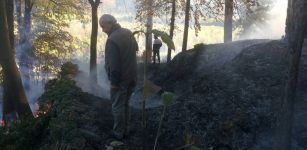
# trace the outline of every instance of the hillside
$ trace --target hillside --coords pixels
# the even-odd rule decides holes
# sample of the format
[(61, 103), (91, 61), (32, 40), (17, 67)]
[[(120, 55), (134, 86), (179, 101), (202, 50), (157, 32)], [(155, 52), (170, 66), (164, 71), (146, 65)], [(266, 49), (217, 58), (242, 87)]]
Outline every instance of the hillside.
[[(286, 46), (282, 41), (262, 40), (250, 40), (246, 41), (239, 41), (227, 44), (196, 45), (194, 49), (178, 54), (170, 64), (157, 66), (150, 65), (149, 78), (167, 91), (175, 92), (175, 101), (167, 109), (158, 146), (160, 150), (174, 149), (191, 144), (205, 150), (211, 150), (215, 147), (223, 145), (234, 150), (242, 149), (251, 150), (271, 150), (276, 114), (283, 91), (283, 80), (285, 72), (287, 51)], [(68, 63), (62, 67), (62, 72), (58, 78), (47, 83), (45, 93), (39, 98), (40, 108), (40, 117), (33, 123), (19, 124), (13, 133), (0, 140), (0, 149), (10, 148), (53, 149), (78, 149), (82, 150), (105, 149), (114, 140), (111, 136), (112, 123), (111, 108), (111, 102), (107, 99), (97, 97), (83, 91), (73, 79), (79, 74), (77, 66)], [(141, 124), (141, 110), (137, 105), (140, 101), (141, 85), (139, 85), (132, 98), (132, 111), (130, 137), (124, 140), (124, 144), (114, 149), (127, 150), (152, 149), (158, 126), (162, 108), (159, 104), (160, 95), (156, 95), (147, 101), (148, 105), (147, 112), (148, 119), (147, 128), (143, 130)], [(307, 125), (303, 123), (307, 118), (307, 75), (307, 43), (305, 43), (300, 70), (299, 84), (297, 93), (297, 97), (293, 136), (293, 149), (298, 150), (307, 149)], [(2, 137), (6, 133), (0, 131)], [(84, 74), (83, 79), (87, 80)]]
[[(181, 127), (190, 129), (195, 137), (203, 147), (208, 147), (222, 143), (230, 145), (235, 149), (271, 149), (272, 139), (276, 114), (283, 91), (287, 52), (286, 45), (281, 41), (257, 40), (240, 41), (227, 44), (205, 45), (200, 45), (194, 49), (180, 54), (175, 57), (171, 64), (153, 74), (160, 74), (160, 76), (152, 76), (152, 79), (167, 90), (177, 93), (179, 97), (169, 111), (168, 123), (170, 127), (167, 133), (173, 133), (173, 126), (180, 122)], [(307, 127), (304, 122), (307, 118), (307, 112), (305, 108), (307, 107), (306, 86), (307, 79), (305, 75), (307, 70), (307, 43), (305, 42), (300, 69), (299, 86), (298, 86), (293, 138), (293, 145), (296, 150), (307, 148), (305, 143), (306, 139)], [(182, 136), (182, 131), (175, 130), (179, 132), (176, 137)], [(178, 116), (184, 116), (186, 119), (178, 119)], [(172, 139), (171, 135), (164, 138)]]

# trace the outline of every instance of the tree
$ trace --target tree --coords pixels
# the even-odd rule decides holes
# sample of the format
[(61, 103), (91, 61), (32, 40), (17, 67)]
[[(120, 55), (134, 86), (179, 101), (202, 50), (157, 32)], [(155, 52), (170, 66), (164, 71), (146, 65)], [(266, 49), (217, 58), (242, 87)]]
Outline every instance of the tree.
[(6, 0), (7, 10), (6, 8), (7, 20), (9, 32), (10, 44), (11, 48), (13, 48), (13, 50), (15, 46), (14, 41), (14, 37), (15, 39), (14, 34), (14, 1), (8, 0)]
[[(136, 7), (137, 11), (136, 16), (136, 20), (140, 22), (145, 24), (146, 29), (146, 33), (148, 33), (149, 34), (144, 36), (146, 36), (146, 49), (148, 50), (147, 57), (148, 62), (150, 62), (151, 58), (152, 50), (152, 34), (150, 34), (153, 27), (155, 17), (163, 18), (166, 13), (164, 13), (171, 9), (172, 10), (172, 14), (170, 24), (170, 31), (169, 29), (170, 36), (174, 36), (173, 35), (175, 28), (175, 20), (176, 14), (178, 17), (178, 13), (176, 13), (176, 7), (180, 5), (176, 5), (177, 0), (166, 0), (168, 1), (162, 0), (136, 0)], [(168, 49), (167, 60), (168, 61), (170, 61), (171, 57), (171, 49)]]
[(90, 8), (88, 1), (80, 0), (53, 0), (48, 2), (44, 1), (35, 1), (35, 6), (33, 9), (33, 13), (32, 22), (33, 26), (32, 35), (34, 50), (34, 58), (35, 62), (34, 66), (39, 70), (39, 73), (35, 73), (35, 75), (41, 75), (56, 74), (59, 70), (62, 63), (69, 60), (80, 52), (84, 52), (89, 46), (88, 38), (84, 38), (83, 41), (78, 38), (73, 36), (66, 30), (70, 25), (72, 21), (77, 20), (83, 23), (86, 23), (90, 21), (90, 15), (87, 15)]
[(91, 79), (93, 82), (97, 82), (97, 41), (98, 27), (98, 23), (97, 10), (100, 3), (100, 0), (89, 0), (90, 5), (91, 3), (92, 17), (92, 30), (91, 34), (90, 51), (90, 75)]
[(213, 19), (218, 22), (224, 22), (224, 41), (228, 41), (225, 39), (232, 39), (231, 35), (234, 28), (239, 29), (239, 35), (244, 35), (247, 31), (251, 31), (247, 29), (255, 28), (265, 23), (267, 19), (269, 10), (270, 10), (272, 0), (215, 0), (211, 0), (209, 1), (203, 0), (198, 2), (202, 7), (201, 13), (205, 20), (207, 18)]
[(293, 118), (294, 104), (296, 95), (296, 91), (297, 81), (299, 69), (300, 59), (302, 50), (302, 46), (304, 41), (304, 33), (307, 29), (307, 0), (289, 0), (288, 5), (286, 25), (286, 41), (288, 45), (289, 51), (288, 59), (289, 57), (288, 64), (288, 69), (286, 73), (285, 80), (285, 85), (284, 94), (281, 100), (280, 111), (277, 118), (276, 129), (276, 134), (274, 146), (274, 150), (291, 150), (291, 139)]
[(186, 51), (187, 49), (188, 34), (189, 26), (189, 22), (190, 18), (189, 20), (190, 12), (190, 0), (186, 0), (185, 13), (185, 24), (184, 29), (183, 40), (182, 51)]
[[(6, 15), (6, 8), (7, 10), (5, 1), (0, 1), (0, 21), (1, 19), (0, 26), (0, 61), (3, 71), (5, 87), (4, 92), (6, 96), (5, 99), (12, 101), (19, 117), (22, 119), (28, 117), (33, 117), (31, 110), (27, 101), (27, 100), (22, 84), (20, 76), (15, 60), (13, 50), (10, 43), (10, 36), (7, 19), (7, 16), (10, 16), (11, 14)], [(6, 109), (8, 108), (3, 108)]]
[[(13, 53), (14, 51), (14, 46), (15, 48), (14, 39), (14, 5), (13, 1), (7, 0), (6, 0), (6, 4), (7, 8), (6, 10), (8, 29), (10, 44), (10, 48), (11, 46)], [(3, 97), (3, 116), (4, 120), (9, 121), (7, 120), (13, 119), (8, 117), (9, 115), (13, 117), (14, 116), (16, 116), (16, 112), (13, 101), (9, 98), (11, 97), (10, 94), (12, 93), (4, 92)], [(3, 82), (3, 87), (4, 91), (9, 91), (9, 84), (6, 79)]]
[(271, 8), (272, 4), (272, 0), (244, 0), (243, 2), (237, 1), (234, 4), (234, 28), (239, 29), (239, 36), (249, 34), (253, 31), (256, 31), (256, 29), (263, 26), (263, 24), (267, 24), (267, 22), (266, 22), (269, 18), (269, 12)]
[[(39, 75), (39, 73), (32, 71), (34, 67), (45, 73), (56, 73), (61, 63), (67, 61), (69, 57), (75, 54), (76, 50), (81, 51), (80, 49), (86, 49), (79, 46), (88, 45), (74, 37), (66, 30), (70, 25), (72, 20), (78, 20), (82, 22), (87, 22), (89, 19), (85, 10), (89, 10), (88, 1), (80, 0), (64, 0), (38, 1), (30, 0), (24, 1), (23, 5), (21, 5), (21, 0), (16, 0), (16, 12), (18, 28), (19, 40), (17, 47), (17, 56), (22, 74), (31, 80), (33, 80), (33, 76)], [(28, 29), (24, 28), (28, 25)]]
[(147, 14), (146, 31), (146, 60), (147, 62), (151, 62), (152, 50), (152, 32), (151, 34), (153, 27), (153, 17), (154, 13), (153, 6), (153, 0), (145, 0), (148, 2), (146, 3), (147, 9)]
[(30, 82), (29, 84), (30, 79), (30, 75), (32, 71), (33, 66), (33, 62), (34, 50), (33, 45), (31, 41), (31, 34), (32, 14), (32, 9), (34, 4), (34, 0), (25, 0), (24, 3), (24, 11), (23, 16), (22, 18), (21, 7), (21, 0), (16, 0), (16, 4), (17, 20), (18, 25), (19, 39), (17, 47), (17, 54), (18, 62), (23, 79), (23, 84), (26, 90), (29, 91), (30, 89)]
[(233, 11), (233, 0), (225, 0), (225, 11), (224, 28), (224, 41), (225, 43), (233, 41), (232, 40), (232, 27)]
[[(22, 22), (22, 15), (21, 4), (21, 0), (15, 0), (16, 17), (17, 19), (18, 28), (18, 32), (19, 34), (23, 33), (22, 30), (22, 25), (23, 27)], [(19, 39), (17, 43), (20, 43), (20, 36)]]
[(25, 4), (24, 7), (25, 5), (24, 14), (24, 19), (23, 24), (24, 28), (21, 39), (22, 44), (25, 44), (26, 46), (26, 48), (31, 48), (30, 38), (31, 30), (32, 10), (34, 3), (34, 1), (32, 0), (25, 0)]
[[(171, 16), (170, 31), (170, 36), (172, 40), (173, 38), (175, 26), (175, 22), (176, 8), (176, 0), (172, 0), (172, 9)], [(167, 58), (167, 62), (170, 62), (171, 60), (171, 50), (172, 49), (168, 48)]]

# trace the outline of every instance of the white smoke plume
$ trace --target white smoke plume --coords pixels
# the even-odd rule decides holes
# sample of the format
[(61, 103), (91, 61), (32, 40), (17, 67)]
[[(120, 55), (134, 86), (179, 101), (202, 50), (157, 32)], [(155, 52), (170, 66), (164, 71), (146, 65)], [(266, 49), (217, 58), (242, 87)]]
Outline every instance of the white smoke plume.
[(287, 12), (287, 7), (288, 1), (286, 0), (272, 0), (272, 5), (271, 9), (268, 14), (268, 20), (265, 21), (265, 23), (258, 23), (257, 27), (253, 26), (251, 27), (247, 30), (247, 34), (244, 35), (239, 38), (239, 40), (246, 39), (280, 39), (285, 33), (285, 24)]
[(79, 87), (85, 92), (87, 92), (96, 96), (104, 98), (109, 98), (109, 93), (110, 85), (106, 72), (104, 68), (104, 59), (101, 57), (99, 57), (97, 67), (97, 73), (98, 83), (96, 84), (92, 84), (89, 77), (89, 61), (88, 57), (80, 57), (72, 61), (75, 64), (77, 64), (81, 73), (76, 76), (75, 79), (76, 82)]
[[(21, 44), (16, 46), (16, 61), (18, 64), (19, 69), (21, 76), (22, 81), (27, 98), (32, 111), (33, 112), (37, 111), (38, 109), (37, 100), (39, 97), (44, 91), (45, 78), (44, 74), (43, 74), (39, 72), (36, 73), (33, 68), (35, 66), (31, 63), (35, 63), (35, 59), (31, 57), (27, 57), (28, 55), (25, 49), (27, 49), (26, 44)], [(28, 60), (21, 60), (25, 58)], [(28, 63), (26, 64), (21, 64), (23, 63)]]

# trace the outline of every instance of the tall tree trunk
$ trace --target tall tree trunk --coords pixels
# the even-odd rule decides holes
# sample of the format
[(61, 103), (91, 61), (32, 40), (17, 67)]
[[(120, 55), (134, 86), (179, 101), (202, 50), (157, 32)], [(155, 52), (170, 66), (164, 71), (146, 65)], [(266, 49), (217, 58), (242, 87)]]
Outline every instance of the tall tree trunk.
[[(25, 0), (25, 6), (24, 19), (25, 35), (25, 36), (30, 36), (31, 28), (31, 21), (32, 15), (31, 15), (33, 4), (34, 3), (30, 0)], [(26, 39), (25, 40), (30, 38), (26, 37)]]
[(277, 119), (276, 134), (274, 146), (274, 150), (291, 150), (291, 140), (293, 117), (294, 105), (296, 94), (296, 90), (299, 67), (302, 47), (304, 40), (304, 31), (306, 31), (307, 21), (307, 4), (306, 0), (289, 0), (288, 5), (286, 25), (286, 37), (288, 44), (289, 52), (289, 56), (288, 65), (289, 65), (285, 79), (286, 83), (285, 84), (284, 94), (281, 100), (280, 111)]
[[(172, 0), (172, 11), (171, 16), (170, 31), (170, 38), (173, 39), (175, 25), (175, 21), (176, 5), (176, 0)], [(171, 50), (172, 49), (168, 48), (167, 61), (168, 62), (172, 61), (171, 60)]]
[(233, 0), (225, 0), (225, 11), (224, 28), (224, 41), (225, 43), (233, 41), (232, 40), (232, 26), (233, 10)]
[(22, 19), (21, 4), (21, 0), (15, 0), (15, 5), (16, 13), (18, 28), (18, 35), (19, 33), (18, 43), (17, 41), (18, 45), (20, 44), (20, 40), (22, 32), (23, 32), (22, 29), (22, 25), (23, 27), (22, 23)]
[[(21, 23), (18, 28), (20, 33), (20, 39), (17, 48), (17, 56), (20, 70), (22, 75), (23, 83), (24, 87), (26, 91), (30, 91), (30, 82), (31, 78), (30, 75), (32, 71), (34, 53), (33, 51), (33, 47), (31, 41), (31, 28), (32, 8), (34, 4), (32, 0), (25, 0), (24, 7), (25, 5), (24, 12), (24, 16), (22, 24), (20, 18), (18, 18), (17, 22)], [(19, 16), (19, 12), (17, 12), (17, 17), (21, 17)], [(18, 2), (17, 5), (19, 5)]]
[[(16, 116), (16, 111), (14, 107), (14, 103), (10, 98), (12, 93), (6, 91), (9, 91), (9, 82), (6, 80), (4, 80), (3, 85), (3, 119), (7, 121), (10, 120), (14, 119)], [(12, 52), (14, 52), (14, 1), (8, 0), (6, 0), (6, 10), (8, 29), (10, 45)]]
[(13, 101), (19, 117), (22, 119), (26, 117), (33, 117), (23, 88), (20, 76), (15, 60), (13, 51), (11, 47), (10, 40), (9, 30), (8, 25), (6, 11), (6, 5), (4, 0), (0, 1), (0, 55), (0, 62), (3, 69), (4, 79), (7, 86), (6, 90), (5, 91), (9, 97), (6, 97), (10, 100)]
[(190, 0), (186, 0), (185, 16), (185, 22), (184, 31), (183, 40), (182, 51), (186, 51), (187, 49), (188, 35), (189, 25), (190, 9)]
[(153, 6), (153, 0), (147, 0), (147, 15), (146, 32), (146, 41), (145, 46), (146, 44), (146, 53), (145, 55), (147, 62), (151, 62), (152, 54), (152, 35), (151, 31), (152, 33), (153, 23), (153, 13), (154, 13), (152, 8)]
[(97, 83), (97, 42), (98, 26), (98, 22), (97, 11), (100, 1), (101, 0), (96, 0), (95, 2), (92, 0), (90, 0), (90, 2), (92, 9), (92, 29), (91, 36), (90, 53), (90, 73), (91, 81), (94, 81), (92, 82)]
[(13, 50), (15, 46), (14, 41), (14, 37), (15, 39), (14, 34), (14, 1), (10, 0), (6, 0), (6, 4), (7, 8), (6, 7), (7, 19), (8, 27), (9, 31), (10, 45)]

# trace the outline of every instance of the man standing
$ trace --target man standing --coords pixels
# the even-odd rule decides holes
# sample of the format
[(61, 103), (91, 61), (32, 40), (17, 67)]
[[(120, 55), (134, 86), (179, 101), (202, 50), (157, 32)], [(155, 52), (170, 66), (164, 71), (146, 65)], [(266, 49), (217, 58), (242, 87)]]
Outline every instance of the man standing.
[(157, 36), (154, 36), (154, 40), (155, 38), (153, 45), (153, 63), (155, 64), (156, 60), (156, 56), (158, 57), (158, 61), (160, 64), (160, 53), (159, 52), (162, 45), (162, 41), (160, 39), (159, 40)]
[(105, 68), (109, 79), (111, 83), (111, 88), (110, 92), (112, 103), (112, 112), (114, 121), (113, 130), (114, 137), (118, 139), (123, 139), (127, 132), (128, 123), (129, 117), (129, 99), (135, 86), (137, 78), (137, 71), (136, 52), (138, 49), (137, 43), (130, 30), (121, 27), (113, 16), (108, 14), (105, 14), (100, 17), (99, 23), (103, 31), (109, 36), (106, 42), (105, 51)]

